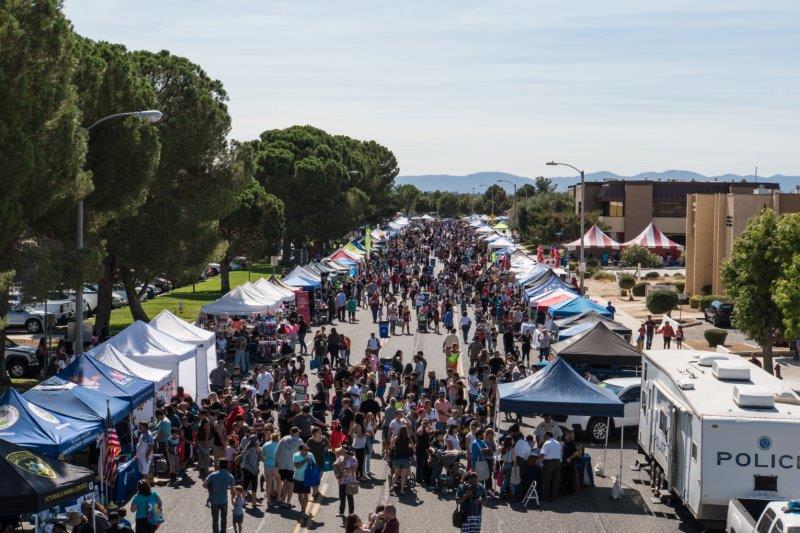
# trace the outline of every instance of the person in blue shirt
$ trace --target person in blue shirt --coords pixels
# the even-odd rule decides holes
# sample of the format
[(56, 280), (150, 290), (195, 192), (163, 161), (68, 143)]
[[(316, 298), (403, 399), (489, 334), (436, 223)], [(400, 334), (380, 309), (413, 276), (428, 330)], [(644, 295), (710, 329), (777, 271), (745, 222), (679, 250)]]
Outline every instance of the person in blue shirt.
[(131, 499), (131, 512), (134, 513), (136, 531), (149, 532), (154, 531), (154, 527), (150, 523), (148, 519), (148, 514), (151, 507), (161, 506), (162, 502), (157, 494), (146, 480), (143, 479), (138, 482), (137, 489), (137, 494)]
[(606, 310), (610, 313), (610, 317), (613, 321), (616, 310), (614, 306), (612, 305), (611, 301), (608, 301), (606, 308)]
[(227, 533), (227, 521), (228, 499), (229, 495), (232, 501), (235, 495), (234, 490), (235, 482), (234, 478), (228, 470), (228, 461), (224, 459), (219, 461), (219, 469), (208, 476), (202, 485), (210, 490), (212, 520), (212, 529), (213, 533)]
[(300, 506), (300, 511), (302, 515), (306, 514), (305, 510), (307, 505), (310, 491), (310, 487), (305, 485), (305, 475), (309, 464), (316, 464), (313, 455), (309, 453), (308, 446), (304, 443), (299, 444), (299, 451), (294, 454), (292, 460), (294, 465), (293, 486), (293, 492), (298, 495)]
[(465, 482), (456, 490), (456, 498), (460, 506), (462, 521), (461, 532), (470, 533), (477, 533), (481, 532), (482, 505), (486, 497), (486, 493), (484, 487), (478, 483), (478, 475), (474, 472), (467, 474)]

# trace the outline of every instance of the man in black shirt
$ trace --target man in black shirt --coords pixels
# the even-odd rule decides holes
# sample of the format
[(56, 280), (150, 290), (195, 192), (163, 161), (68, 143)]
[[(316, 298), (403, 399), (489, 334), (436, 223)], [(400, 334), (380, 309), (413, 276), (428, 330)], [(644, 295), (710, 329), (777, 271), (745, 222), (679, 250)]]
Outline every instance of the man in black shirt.
[(495, 352), (492, 358), (488, 362), (491, 374), (497, 375), (504, 364), (503, 358), (500, 356), (499, 352)]
[(372, 391), (368, 391), (366, 397), (361, 403), (359, 410), (362, 413), (372, 413), (375, 418), (375, 422), (376, 426), (380, 424), (380, 416), (382, 412), (378, 401), (376, 400)]
[(341, 425), (342, 431), (344, 434), (349, 436), (351, 431), (351, 427), (354, 420), (355, 415), (352, 409), (351, 404), (351, 400), (348, 398), (344, 398), (342, 401), (342, 409), (339, 418)]

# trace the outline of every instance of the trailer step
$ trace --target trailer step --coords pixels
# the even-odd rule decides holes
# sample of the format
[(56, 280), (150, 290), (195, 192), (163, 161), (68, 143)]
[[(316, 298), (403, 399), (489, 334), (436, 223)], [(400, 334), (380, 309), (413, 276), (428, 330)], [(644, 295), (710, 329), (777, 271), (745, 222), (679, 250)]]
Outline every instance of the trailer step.
[(638, 458), (630, 465), (630, 469), (633, 471), (639, 471), (643, 468), (647, 469), (651, 466), (650, 462), (646, 461), (643, 461)]
[(666, 500), (671, 499), (672, 495), (672, 494), (669, 490), (661, 489), (656, 492), (656, 493), (659, 499), (662, 501)]

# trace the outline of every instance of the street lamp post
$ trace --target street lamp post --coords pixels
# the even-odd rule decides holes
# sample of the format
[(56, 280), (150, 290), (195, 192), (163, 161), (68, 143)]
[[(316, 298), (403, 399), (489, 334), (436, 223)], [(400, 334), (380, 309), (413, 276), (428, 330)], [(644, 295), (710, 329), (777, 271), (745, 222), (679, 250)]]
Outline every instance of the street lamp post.
[[(84, 307), (82, 271), (80, 263), (83, 247), (84, 204), (83, 199), (79, 199), (77, 206), (77, 221), (76, 244), (77, 253), (79, 262), (75, 296), (76, 319), (75, 328), (75, 336), (73, 350), (76, 356), (82, 353), (84, 344), (83, 323), (83, 311)], [(92, 129), (101, 124), (112, 120), (129, 117), (135, 117), (146, 121), (150, 123), (155, 123), (161, 120), (163, 114), (157, 110), (144, 110), (140, 111), (119, 113), (106, 116), (94, 122), (86, 128), (87, 136), (89, 135)]]
[(580, 291), (582, 295), (584, 291), (585, 259), (584, 241), (585, 225), (585, 172), (569, 164), (560, 162), (550, 161), (545, 164), (551, 166), (565, 166), (571, 168), (579, 173), (581, 178), (580, 226), (580, 260), (579, 264), (580, 286)]
[(496, 182), (502, 182), (507, 183), (513, 186), (514, 189), (513, 206), (512, 208), (514, 212), (513, 226), (512, 237), (515, 230), (518, 234), (517, 223), (518, 219), (517, 208), (517, 185), (507, 180), (501, 179)]

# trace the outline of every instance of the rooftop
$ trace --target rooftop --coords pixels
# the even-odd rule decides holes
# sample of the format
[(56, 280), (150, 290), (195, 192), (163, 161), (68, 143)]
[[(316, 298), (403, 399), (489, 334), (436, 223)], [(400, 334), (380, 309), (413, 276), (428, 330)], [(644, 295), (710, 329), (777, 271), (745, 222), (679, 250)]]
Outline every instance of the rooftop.
[(745, 385), (756, 386), (776, 394), (790, 394), (797, 399), (787, 384), (760, 368), (735, 355), (728, 356), (730, 360), (743, 362), (750, 367), (750, 381), (720, 380), (713, 375), (711, 366), (699, 366), (698, 361), (700, 356), (710, 354), (717, 356), (726, 355), (716, 352), (689, 350), (645, 350), (643, 359), (660, 369), (672, 378), (675, 383), (687, 381), (692, 383), (693, 390), (680, 389), (681, 400), (695, 412), (707, 416), (755, 419), (787, 419), (800, 422), (800, 406), (776, 401), (772, 408), (756, 408), (740, 407), (734, 400), (734, 387)]

